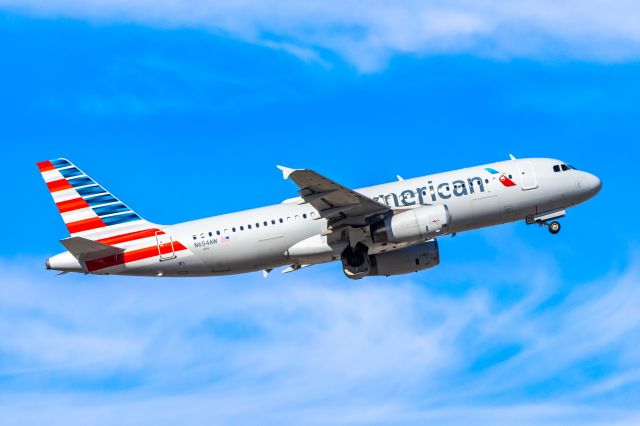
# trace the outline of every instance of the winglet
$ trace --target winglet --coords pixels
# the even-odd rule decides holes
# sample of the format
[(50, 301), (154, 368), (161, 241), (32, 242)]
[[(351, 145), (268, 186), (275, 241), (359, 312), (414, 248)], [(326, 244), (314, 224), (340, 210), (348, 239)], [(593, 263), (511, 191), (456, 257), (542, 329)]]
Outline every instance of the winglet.
[(400, 175), (396, 175), (398, 181), (404, 181), (404, 180)]
[(283, 175), (283, 179), (288, 179), (291, 174), (298, 169), (294, 169), (279, 165), (275, 166), (280, 170), (282, 171)]
[(516, 160), (516, 158), (513, 154), (509, 154), (510, 159), (512, 160)]

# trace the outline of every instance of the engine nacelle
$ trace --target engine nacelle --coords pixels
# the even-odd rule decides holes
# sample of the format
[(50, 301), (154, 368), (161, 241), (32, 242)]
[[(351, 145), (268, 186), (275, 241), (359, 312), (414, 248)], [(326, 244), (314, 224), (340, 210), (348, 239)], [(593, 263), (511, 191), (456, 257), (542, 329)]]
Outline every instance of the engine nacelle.
[(374, 243), (389, 242), (410, 242), (433, 239), (445, 233), (448, 229), (450, 220), (447, 207), (443, 205), (436, 205), (432, 206), (426, 206), (395, 214), (388, 218), (371, 226), (371, 232)]
[(438, 245), (437, 240), (431, 240), (426, 242), (401, 249), (370, 256), (370, 265), (369, 276), (385, 276), (398, 275), (421, 271), (427, 269), (437, 266), (440, 262)]

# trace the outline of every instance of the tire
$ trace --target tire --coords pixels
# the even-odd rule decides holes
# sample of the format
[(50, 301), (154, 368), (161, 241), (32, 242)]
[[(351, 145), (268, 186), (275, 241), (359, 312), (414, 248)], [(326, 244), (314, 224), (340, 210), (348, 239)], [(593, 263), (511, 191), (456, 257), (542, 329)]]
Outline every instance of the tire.
[(555, 222), (551, 222), (548, 227), (549, 228), (549, 232), (554, 235), (559, 233), (561, 229), (561, 226), (559, 222), (553, 221)]

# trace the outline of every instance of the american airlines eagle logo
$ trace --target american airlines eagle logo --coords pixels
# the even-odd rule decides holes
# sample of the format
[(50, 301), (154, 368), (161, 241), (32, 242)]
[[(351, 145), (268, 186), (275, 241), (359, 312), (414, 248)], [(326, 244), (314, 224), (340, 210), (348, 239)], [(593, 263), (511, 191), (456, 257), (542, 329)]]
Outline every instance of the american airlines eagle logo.
[(498, 171), (492, 168), (485, 168), (485, 170), (493, 175), (500, 175), (499, 180), (502, 184), (503, 186), (507, 187), (511, 187), (516, 186), (516, 184), (510, 177), (505, 174), (502, 174)]

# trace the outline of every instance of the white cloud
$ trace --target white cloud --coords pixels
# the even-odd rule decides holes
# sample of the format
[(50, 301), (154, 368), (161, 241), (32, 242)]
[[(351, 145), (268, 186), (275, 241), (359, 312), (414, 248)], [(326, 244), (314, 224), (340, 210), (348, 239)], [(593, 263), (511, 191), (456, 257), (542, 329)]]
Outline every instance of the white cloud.
[(640, 3), (634, 0), (566, 0), (561, 2), (549, 0), (516, 0), (512, 1), (480, 0), (421, 1), (417, 0), (328, 1), (314, 0), (302, 1), (262, 0), (220, 1), (208, 0), (188, 1), (168, 0), (159, 2), (150, 0), (124, 1), (118, 0), (0, 0), (0, 7), (48, 16), (61, 16), (111, 22), (134, 22), (152, 26), (201, 28), (229, 35), (244, 40), (281, 48), (308, 60), (320, 59), (327, 51), (337, 53), (363, 71), (373, 71), (382, 67), (391, 56), (404, 53), (413, 54), (467, 53), (504, 58), (519, 56), (541, 58), (555, 57), (603, 61), (634, 60), (640, 58)]
[[(568, 289), (547, 269), (531, 265), (528, 257), (510, 258), (508, 265), (476, 264), (474, 268), (449, 267), (460, 274), (455, 281), (475, 283), (469, 292), (436, 294), (418, 280), (431, 281), (430, 272), (397, 279), (375, 279), (354, 283), (321, 268), (281, 277), (274, 273), (266, 281), (257, 275), (197, 280), (160, 280), (119, 277), (57, 276), (31, 268), (32, 262), (1, 261), (0, 306), (0, 413), (13, 424), (36, 424), (64, 418), (64, 424), (111, 424), (125, 418), (124, 424), (280, 423), (331, 424), (373, 423), (508, 424), (633, 424), (640, 414), (629, 389), (640, 390), (640, 366), (636, 344), (640, 329), (640, 273), (634, 260), (626, 272), (611, 275), (593, 283), (570, 286), (567, 294), (557, 294), (558, 289)], [(504, 300), (501, 293), (512, 286), (522, 289), (521, 298)], [(479, 279), (476, 270), (490, 271)], [(589, 368), (601, 369), (592, 375)]]

